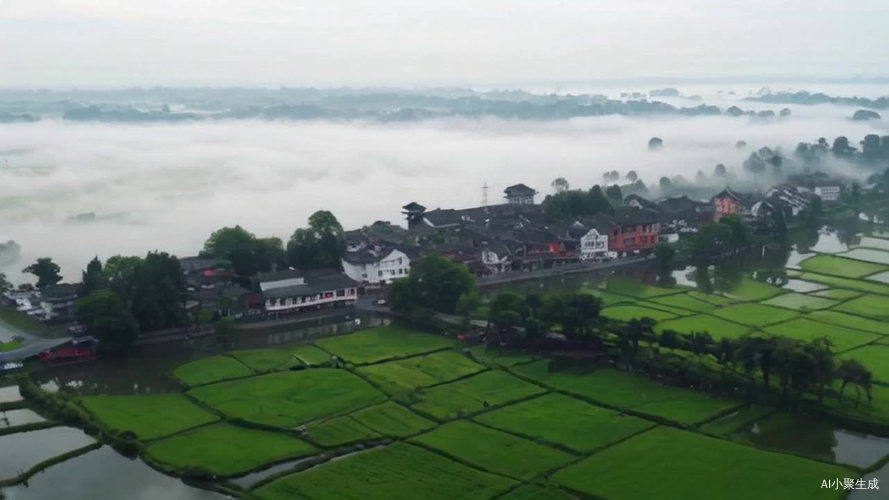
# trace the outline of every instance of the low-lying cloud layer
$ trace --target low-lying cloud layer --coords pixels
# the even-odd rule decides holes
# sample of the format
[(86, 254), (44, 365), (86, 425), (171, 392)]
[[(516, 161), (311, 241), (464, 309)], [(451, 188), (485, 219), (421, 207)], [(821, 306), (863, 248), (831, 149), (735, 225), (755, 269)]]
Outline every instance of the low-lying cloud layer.
[[(503, 187), (520, 181), (548, 194), (552, 178), (563, 176), (575, 187), (588, 187), (601, 181), (603, 172), (636, 170), (645, 182), (653, 185), (660, 176), (681, 174), (691, 179), (699, 169), (709, 174), (717, 162), (737, 170), (753, 148), (781, 146), (789, 154), (798, 142), (845, 135), (856, 144), (866, 133), (888, 134), (885, 122), (852, 122), (847, 119), (853, 108), (826, 106), (789, 106), (794, 114), (784, 119), (758, 120), (747, 117), (668, 117), (644, 118), (609, 116), (546, 122), (454, 119), (404, 123), (255, 121), (251, 120), (141, 125), (67, 122), (51, 119), (38, 122), (0, 125), (0, 241), (15, 240), (22, 245), (20, 260), (1, 269), (13, 280), (24, 280), (19, 270), (38, 256), (52, 256), (62, 267), (66, 279), (76, 280), (89, 258), (162, 249), (181, 255), (195, 254), (211, 231), (221, 226), (239, 224), (260, 235), (287, 236), (316, 209), (331, 209), (348, 229), (379, 220), (401, 221), (400, 206), (414, 200), (431, 208), (479, 205), (484, 182), (489, 186), (489, 203), (500, 203)], [(664, 150), (649, 153), (646, 142), (654, 135), (663, 138)], [(734, 148), (738, 139), (748, 142), (746, 151)], [(746, 108), (757, 109), (758, 103), (747, 103)]]

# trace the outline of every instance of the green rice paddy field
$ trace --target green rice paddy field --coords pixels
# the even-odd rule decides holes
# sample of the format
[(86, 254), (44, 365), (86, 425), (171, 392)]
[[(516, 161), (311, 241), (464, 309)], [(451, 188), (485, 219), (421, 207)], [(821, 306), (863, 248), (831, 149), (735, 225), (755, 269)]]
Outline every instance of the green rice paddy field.
[[(860, 472), (845, 466), (762, 449), (732, 439), (732, 431), (773, 414), (772, 407), (755, 407), (608, 368), (596, 368), (579, 363), (557, 363), (537, 355), (474, 348), (463, 352), (451, 338), (382, 326), (299, 346), (231, 352), (188, 363), (172, 372), (183, 383), (181, 393), (144, 396), (85, 396), (77, 400), (102, 426), (115, 432), (131, 432), (143, 445), (142, 458), (175, 475), (198, 469), (214, 474), (237, 494), (268, 500), (299, 498), (336, 499), (453, 498), (485, 499), (654, 498), (842, 498), (842, 491), (820, 489), (822, 478), (860, 477)], [(657, 331), (707, 332), (715, 338), (781, 334), (802, 340), (828, 336), (841, 356), (858, 359), (875, 373), (874, 404), (854, 406), (854, 398), (826, 403), (845, 413), (874, 422), (889, 423), (889, 325), (882, 320), (889, 309), (889, 286), (866, 280), (869, 273), (886, 271), (881, 263), (820, 255), (802, 262), (801, 278), (831, 287), (802, 294), (745, 278), (734, 291), (720, 296), (679, 287), (653, 287), (621, 279), (588, 292), (607, 298), (603, 316), (617, 320), (652, 317)], [(285, 469), (250, 484), (228, 483), (228, 479), (309, 456), (318, 463), (300, 470)]]

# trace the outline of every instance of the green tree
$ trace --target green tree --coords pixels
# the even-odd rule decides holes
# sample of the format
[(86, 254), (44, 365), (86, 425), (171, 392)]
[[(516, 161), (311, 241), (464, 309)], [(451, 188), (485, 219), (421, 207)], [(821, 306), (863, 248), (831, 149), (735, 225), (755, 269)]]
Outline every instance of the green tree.
[(558, 177), (552, 181), (551, 186), (553, 188), (554, 192), (558, 193), (566, 191), (570, 189), (570, 185), (568, 181), (563, 177)]
[(255, 236), (237, 224), (233, 227), (225, 227), (213, 232), (204, 244), (202, 254), (215, 258), (229, 260), (232, 264), (233, 271), (242, 276), (252, 276), (258, 272), (258, 267), (255, 261)]
[(823, 403), (823, 399), (825, 392), (833, 382), (835, 373), (834, 364), (834, 354), (832, 350), (832, 343), (828, 337), (820, 337), (814, 339), (807, 343), (805, 347), (813, 361), (813, 382), (816, 386), (816, 393), (819, 404)]
[(613, 202), (619, 203), (623, 201), (623, 197), (621, 189), (617, 184), (613, 184), (607, 187), (605, 191), (606, 197), (610, 200), (615, 201)]
[(103, 271), (104, 280), (108, 283), (109, 288), (120, 296), (123, 301), (128, 305), (132, 303), (135, 286), (135, 277), (136, 269), (142, 265), (143, 259), (137, 256), (125, 256), (117, 255), (109, 258), (106, 262)]
[(521, 295), (510, 292), (500, 292), (491, 299), (489, 306), (489, 320), (500, 334), (510, 333), (514, 328), (522, 325), (525, 317), (527, 317), (527, 308), (525, 300)]
[(675, 258), (676, 251), (669, 243), (660, 242), (655, 247), (654, 252), (659, 276), (669, 276), (672, 271), (674, 256)]
[(580, 216), (593, 215), (599, 213), (612, 211), (611, 204), (599, 186), (595, 185), (589, 191), (575, 190), (566, 190), (546, 197), (543, 202), (543, 209), (547, 218), (552, 221), (571, 220)]
[(555, 293), (546, 296), (543, 300), (538, 315), (543, 322), (550, 325), (557, 324), (562, 326), (562, 333), (568, 336), (591, 336), (599, 322), (599, 314), (601, 310), (601, 300), (589, 294)]
[[(838, 393), (838, 400), (842, 401), (843, 395), (847, 384), (852, 383), (858, 387), (865, 390), (869, 400), (871, 400), (871, 390), (872, 374), (865, 366), (855, 359), (844, 359), (840, 364), (835, 373), (835, 377), (841, 380), (842, 384)], [(858, 402), (856, 399), (856, 407)]]
[(307, 269), (330, 267), (341, 268), (341, 259), (345, 249), (344, 232), (342, 227), (336, 218), (330, 211), (316, 211), (308, 220), (309, 227), (297, 229), (290, 238), (287, 247), (288, 260), (292, 266)]
[(13, 289), (12, 285), (8, 280), (5, 274), (4, 273), (0, 273), (0, 294)]
[(635, 359), (640, 349), (640, 341), (646, 337), (654, 337), (652, 330), (653, 322), (650, 318), (644, 318), (640, 320), (635, 319), (630, 321), (625, 327), (617, 329), (618, 339), (618, 350), (625, 364), (630, 371), (633, 370)]
[(468, 324), (472, 312), (479, 307), (481, 301), (476, 290), (473, 290), (469, 292), (461, 294), (458, 299), (455, 309), (455, 313), (462, 316), (464, 319), (465, 324)]
[(234, 272), (241, 276), (252, 276), (261, 272), (267, 272), (282, 265), (284, 258), (283, 244), (279, 238), (270, 238), (260, 239), (240, 226), (225, 227), (213, 232), (204, 245), (202, 254), (216, 258), (230, 261)]
[(80, 294), (84, 295), (88, 295), (94, 291), (106, 288), (108, 284), (102, 269), (102, 264), (98, 257), (94, 257), (87, 265), (86, 270), (82, 271), (82, 277)]
[(831, 152), (836, 156), (845, 158), (850, 157), (855, 150), (855, 148), (851, 146), (849, 141), (847, 137), (843, 136), (839, 136), (835, 138), (835, 139), (831, 148)]
[(182, 326), (186, 323), (185, 302), (185, 280), (178, 259), (174, 256), (164, 252), (149, 252), (134, 270), (131, 291), (131, 309), (142, 330), (147, 331)]
[(407, 279), (397, 280), (392, 286), (389, 297), (393, 309), (403, 313), (410, 313), (413, 308), (418, 306), (449, 314), (453, 314), (456, 310), (457, 303), (462, 294), (472, 294), (476, 289), (475, 278), (464, 264), (452, 260), (439, 254), (430, 254), (422, 257), (412, 265)]
[(86, 325), (88, 331), (99, 339), (101, 350), (118, 351), (129, 349), (138, 336), (139, 330), (138, 324), (126, 305), (117, 294), (108, 290), (96, 290), (76, 302), (75, 309), (78, 321)]
[(60, 267), (52, 261), (52, 259), (47, 257), (37, 258), (37, 261), (23, 269), (22, 273), (29, 273), (35, 275), (38, 280), (36, 285), (39, 290), (55, 284), (61, 281), (60, 271)]

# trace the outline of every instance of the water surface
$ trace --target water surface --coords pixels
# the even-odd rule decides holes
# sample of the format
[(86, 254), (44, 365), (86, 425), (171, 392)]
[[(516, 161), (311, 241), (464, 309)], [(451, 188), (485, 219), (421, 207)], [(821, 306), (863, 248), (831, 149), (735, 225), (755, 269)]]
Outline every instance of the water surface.
[(47, 420), (30, 409), (13, 409), (15, 410), (0, 411), (0, 429), (35, 423), (43, 422)]
[(23, 399), (20, 393), (18, 385), (12, 386), (0, 387), (0, 403), (18, 402)]
[(35, 465), (43, 461), (93, 443), (94, 439), (81, 430), (70, 427), (54, 427), (46, 429), (11, 434), (0, 436), (0, 478), (8, 479), (16, 477), (18, 473), (26, 471)]
[(114, 500), (119, 499), (138, 500), (214, 500), (228, 497), (188, 486), (178, 479), (170, 477), (156, 471), (138, 459), (128, 459), (106, 446), (48, 468), (29, 479), (27, 484), (4, 489), (7, 500), (41, 500), (61, 497), (67, 500)]
[(870, 466), (889, 453), (889, 438), (856, 432), (844, 429), (827, 419), (809, 415), (793, 415), (782, 412), (756, 421), (743, 427), (735, 435), (758, 446), (808, 456), (813, 458), (864, 467)]

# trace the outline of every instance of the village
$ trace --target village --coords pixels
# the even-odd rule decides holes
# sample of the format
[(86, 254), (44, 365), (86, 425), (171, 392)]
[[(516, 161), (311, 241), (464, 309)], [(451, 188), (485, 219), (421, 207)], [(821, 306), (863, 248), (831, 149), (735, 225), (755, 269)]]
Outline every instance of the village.
[[(344, 233), (345, 246), (340, 269), (280, 269), (247, 277), (236, 274), (227, 260), (205, 256), (188, 256), (178, 258), (187, 287), (186, 309), (212, 311), (213, 318), (232, 317), (237, 320), (278, 320), (309, 310), (352, 305), (367, 292), (384, 293), (386, 286), (409, 275), (411, 263), (427, 252), (436, 252), (465, 265), (477, 277), (500, 275), (505, 280), (520, 280), (529, 272), (544, 270), (557, 271), (568, 264), (592, 269), (600, 262), (622, 263), (650, 255), (658, 242), (673, 243), (724, 216), (737, 215), (755, 229), (770, 225), (776, 211), (792, 222), (812, 210), (814, 204), (837, 202), (846, 187), (839, 181), (821, 178), (816, 183), (778, 185), (761, 194), (741, 193), (727, 187), (706, 200), (694, 200), (685, 195), (651, 200), (634, 193), (613, 201), (609, 211), (552, 222), (537, 199), (539, 192), (522, 183), (504, 189), (504, 203), (461, 209), (429, 209), (414, 201), (403, 206), (404, 226), (383, 220)], [(4, 292), (5, 306), (43, 322), (65, 326), (69, 335), (85, 334), (84, 327), (76, 322), (75, 304), (82, 295), (78, 284), (60, 283), (38, 289), (26, 286)]]

